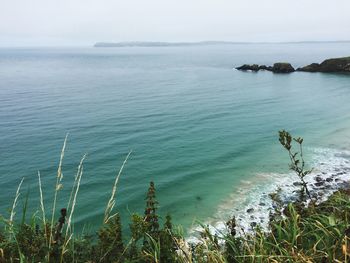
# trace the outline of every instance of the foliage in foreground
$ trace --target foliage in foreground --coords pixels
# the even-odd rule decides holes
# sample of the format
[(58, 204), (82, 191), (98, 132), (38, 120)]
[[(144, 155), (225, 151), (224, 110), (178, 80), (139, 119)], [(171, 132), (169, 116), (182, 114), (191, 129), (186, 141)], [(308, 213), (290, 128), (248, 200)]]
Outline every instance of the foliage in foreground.
[[(311, 198), (304, 177), (310, 173), (304, 170), (304, 161), (300, 152), (292, 152), (292, 146), (293, 138), (286, 131), (280, 131), (280, 141), (283, 147), (288, 151), (291, 162), (291, 169), (295, 171), (301, 180), (301, 200), (279, 207), (283, 209), (271, 214), (268, 233), (257, 226), (253, 232), (239, 236), (236, 232), (236, 223), (234, 217), (227, 222), (227, 231), (218, 235), (211, 233), (207, 226), (202, 226), (199, 241), (195, 244), (187, 243), (182, 232), (172, 224), (170, 214), (163, 219), (157, 214), (158, 205), (155, 186), (152, 181), (146, 195), (146, 206), (144, 215), (133, 214), (129, 224), (131, 236), (129, 241), (125, 242), (122, 235), (122, 227), (119, 213), (112, 214), (115, 202), (116, 187), (121, 173), (126, 162), (128, 155), (116, 177), (111, 196), (105, 211), (104, 221), (95, 235), (76, 235), (71, 226), (71, 220), (82, 175), (83, 158), (79, 166), (69, 202), (66, 209), (60, 209), (60, 218), (46, 218), (41, 189), (40, 173), (38, 177), (41, 200), (41, 213), (34, 214), (28, 222), (23, 219), (19, 222), (14, 220), (16, 208), (20, 193), (21, 184), (19, 185), (12, 208), (9, 220), (1, 217), (0, 240), (0, 262), (133, 262), (137, 263), (150, 262), (198, 263), (211, 262), (217, 263), (246, 262), (348, 262), (350, 251), (350, 228), (349, 224), (350, 206), (350, 189), (339, 190), (330, 197), (325, 202), (318, 204)], [(55, 190), (55, 201), (60, 189), (61, 179), (61, 166), (64, 153), (65, 142), (62, 151)], [(301, 151), (302, 138), (294, 139)], [(307, 207), (303, 204), (308, 197), (311, 201)], [(27, 198), (22, 212), (26, 213)]]

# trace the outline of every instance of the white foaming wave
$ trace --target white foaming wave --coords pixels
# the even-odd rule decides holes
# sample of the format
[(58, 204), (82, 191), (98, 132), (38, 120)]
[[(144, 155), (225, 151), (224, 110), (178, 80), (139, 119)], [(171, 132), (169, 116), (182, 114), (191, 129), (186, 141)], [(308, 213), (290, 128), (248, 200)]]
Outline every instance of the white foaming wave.
[[(234, 216), (236, 220), (237, 225), (236, 229), (239, 234), (252, 231), (258, 223), (264, 230), (268, 230), (268, 224), (270, 212), (274, 209), (274, 205), (268, 194), (275, 192), (279, 189), (280, 196), (284, 204), (297, 199), (296, 191), (300, 190), (300, 185), (298, 185), (298, 178), (296, 174), (291, 172), (287, 174), (273, 173), (258, 173), (250, 180), (246, 180), (242, 181), (237, 191), (229, 196), (219, 207), (215, 215), (207, 220), (207, 224), (211, 233), (221, 235), (227, 231), (226, 225), (226, 221)], [(314, 168), (311, 174), (305, 178), (308, 184), (311, 194), (318, 196), (319, 202), (324, 200), (337, 190), (347, 186), (350, 179), (350, 151), (325, 148), (316, 148), (312, 149), (308, 148), (307, 150), (312, 153), (310, 164)], [(201, 231), (201, 226), (196, 226), (189, 230), (190, 237), (187, 242), (198, 242), (197, 233)]]

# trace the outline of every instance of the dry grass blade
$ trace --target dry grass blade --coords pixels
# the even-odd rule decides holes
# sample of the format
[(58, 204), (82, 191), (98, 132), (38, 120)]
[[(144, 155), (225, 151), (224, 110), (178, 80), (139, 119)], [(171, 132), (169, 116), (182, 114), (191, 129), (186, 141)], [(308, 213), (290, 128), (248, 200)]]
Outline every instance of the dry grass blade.
[(191, 249), (189, 245), (184, 238), (176, 237), (172, 236), (172, 238), (175, 244), (176, 244), (177, 250), (178, 259), (182, 262), (191, 263), (193, 262)]
[(39, 185), (40, 201), (40, 205), (42, 212), (43, 227), (45, 231), (45, 236), (47, 239), (47, 235), (46, 220), (45, 209), (43, 196), (42, 189), (41, 178), (40, 171), (38, 171), (38, 181)]
[(51, 219), (50, 232), (49, 249), (50, 251), (52, 240), (52, 236), (54, 224), (57, 198), (58, 191), (61, 189), (61, 185), (60, 183), (63, 177), (62, 172), (62, 165), (65, 151), (67, 139), (68, 137), (68, 133), (67, 133), (65, 138), (61, 152), (59, 164), (57, 172), (57, 176), (56, 181), (54, 198), (52, 210), (52, 215)]
[(57, 178), (60, 180), (62, 180), (62, 165), (65, 152), (66, 144), (68, 136), (68, 132), (65, 137), (64, 143), (62, 148), (60, 158), (57, 174)]
[(114, 207), (115, 203), (115, 196), (119, 179), (124, 167), (129, 157), (132, 152), (132, 150), (131, 150), (126, 157), (116, 177), (112, 190), (111, 196), (108, 202), (107, 206), (105, 210), (104, 221), (104, 223), (106, 223), (112, 218), (116, 215), (115, 214), (111, 216), (110, 215)]
[(82, 158), (78, 166), (77, 172), (75, 176), (74, 181), (70, 195), (69, 200), (67, 206), (67, 210), (70, 211), (71, 209), (71, 204), (74, 192), (75, 188), (76, 189), (78, 181), (78, 179), (82, 171), (82, 169), (83, 163), (87, 155), (85, 154)]
[(13, 204), (11, 211), (10, 216), (9, 222), (11, 227), (13, 226), (13, 221), (15, 214), (16, 214), (15, 209), (16, 208), (18, 199), (20, 195), (20, 192), (21, 186), (24, 180), (24, 178), (22, 178), (19, 184), (17, 189), (15, 198)]
[[(77, 196), (79, 191), (81, 180), (83, 173), (83, 163), (86, 157), (86, 153), (82, 158), (78, 167), (78, 170), (77, 175), (74, 182), (75, 188), (74, 196), (72, 202), (70, 212), (67, 223), (66, 233), (66, 237), (69, 231), (71, 226), (71, 222), (75, 207), (76, 203)], [(73, 188), (74, 190), (74, 185)]]
[[(74, 190), (74, 194), (70, 210), (70, 213), (67, 222), (65, 237), (61, 253), (61, 263), (63, 259), (63, 255), (66, 251), (66, 248), (71, 239), (72, 239), (73, 233), (70, 234), (69, 238), (67, 238), (69, 233), (71, 229), (71, 224), (74, 211), (76, 203), (77, 196), (79, 191), (81, 180), (83, 173), (83, 163), (86, 157), (86, 153), (82, 158), (79, 164), (78, 169), (72, 189), (70, 200)], [(70, 201), (69, 199), (68, 209), (69, 208), (71, 200)]]

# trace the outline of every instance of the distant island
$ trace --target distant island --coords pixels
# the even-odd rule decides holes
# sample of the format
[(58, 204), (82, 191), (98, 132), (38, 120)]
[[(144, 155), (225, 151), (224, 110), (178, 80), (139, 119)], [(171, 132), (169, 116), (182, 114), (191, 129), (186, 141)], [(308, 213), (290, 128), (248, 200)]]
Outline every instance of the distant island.
[(212, 45), (233, 44), (249, 44), (249, 42), (236, 42), (216, 41), (212, 41), (190, 42), (148, 42), (137, 41), (133, 42), (118, 42), (114, 43), (108, 42), (98, 42), (93, 46), (96, 47), (158, 47), (179, 46), (191, 46), (208, 45)]
[(180, 46), (197, 46), (220, 45), (226, 45), (249, 44), (306, 44), (329, 43), (349, 43), (350, 40), (345, 40), (343, 41), (310, 41), (288, 42), (244, 42), (222, 41), (210, 41), (188, 42), (156, 42), (140, 41), (118, 42), (98, 42), (94, 44), (94, 47), (170, 47), (175, 46), (173, 47)]

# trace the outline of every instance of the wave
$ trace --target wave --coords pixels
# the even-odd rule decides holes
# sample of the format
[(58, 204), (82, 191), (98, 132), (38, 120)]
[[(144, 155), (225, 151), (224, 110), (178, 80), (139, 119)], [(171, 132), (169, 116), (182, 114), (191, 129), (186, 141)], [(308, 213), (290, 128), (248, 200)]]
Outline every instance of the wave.
[[(278, 191), (283, 203), (287, 203), (297, 200), (298, 196), (297, 191), (301, 189), (297, 175), (292, 173), (257, 173), (252, 179), (241, 181), (239, 188), (220, 204), (214, 216), (208, 219), (205, 223), (213, 234), (218, 234), (225, 233), (227, 220), (235, 216), (237, 225), (237, 231), (239, 234), (251, 232), (258, 223), (264, 230), (268, 230), (268, 225), (270, 212), (275, 208), (269, 194)], [(324, 148), (307, 149), (311, 152), (311, 167), (314, 167), (312, 173), (305, 177), (310, 193), (318, 198), (318, 202), (325, 200), (333, 193), (339, 189), (349, 186), (350, 174), (350, 151), (344, 150)], [(201, 231), (201, 226), (194, 226), (189, 231), (188, 242), (198, 242), (197, 233)]]

